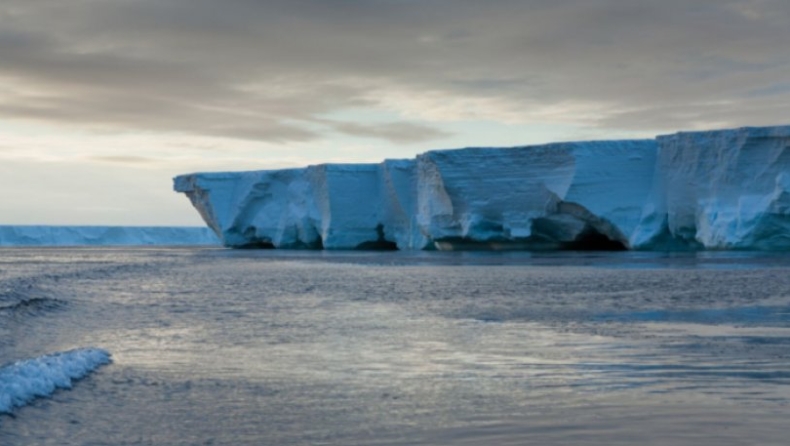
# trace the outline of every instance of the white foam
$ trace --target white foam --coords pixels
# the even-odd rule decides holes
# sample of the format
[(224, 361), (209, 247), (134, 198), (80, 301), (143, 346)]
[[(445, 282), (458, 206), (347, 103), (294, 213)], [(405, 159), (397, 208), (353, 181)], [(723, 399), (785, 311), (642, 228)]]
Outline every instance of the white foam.
[(35, 358), (16, 362), (0, 368), (0, 413), (10, 413), (13, 409), (23, 406), (38, 397), (48, 397), (58, 389), (67, 389), (71, 388), (73, 381), (84, 377), (99, 367), (111, 362), (110, 355), (107, 351), (95, 348), (85, 348), (45, 355)]

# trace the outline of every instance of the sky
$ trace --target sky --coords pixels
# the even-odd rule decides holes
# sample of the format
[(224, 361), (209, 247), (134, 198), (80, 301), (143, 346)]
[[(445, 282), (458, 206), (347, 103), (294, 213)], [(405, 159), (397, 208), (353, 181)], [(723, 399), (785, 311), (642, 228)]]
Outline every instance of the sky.
[(783, 0), (185, 0), (0, 0), (0, 224), (97, 225), (202, 225), (185, 196), (172, 192), (172, 176), (189, 172), (272, 169), (330, 162), (377, 162), (387, 158), (406, 158), (432, 149), (477, 146), (511, 146), (570, 140), (639, 138), (677, 131), (790, 123), (790, 2)]

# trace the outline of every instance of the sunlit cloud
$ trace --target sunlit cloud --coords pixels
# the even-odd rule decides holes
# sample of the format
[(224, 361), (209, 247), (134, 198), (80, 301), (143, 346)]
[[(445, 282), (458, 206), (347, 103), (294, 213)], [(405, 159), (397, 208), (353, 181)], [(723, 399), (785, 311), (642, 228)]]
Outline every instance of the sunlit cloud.
[(108, 163), (116, 163), (124, 165), (145, 165), (155, 163), (158, 161), (156, 159), (144, 157), (136, 156), (93, 156), (89, 158), (90, 160)]

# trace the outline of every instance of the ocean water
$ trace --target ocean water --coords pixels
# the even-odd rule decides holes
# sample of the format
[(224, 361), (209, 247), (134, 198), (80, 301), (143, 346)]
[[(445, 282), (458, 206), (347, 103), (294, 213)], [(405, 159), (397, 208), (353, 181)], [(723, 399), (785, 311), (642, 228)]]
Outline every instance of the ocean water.
[[(0, 445), (522, 445), (581, 444), (600, 445), (786, 445), (790, 405), (790, 255), (741, 253), (660, 254), (638, 253), (403, 253), (244, 251), (217, 249), (0, 248), (0, 395), (25, 396), (0, 416)], [(73, 377), (58, 376), (71, 369)]]

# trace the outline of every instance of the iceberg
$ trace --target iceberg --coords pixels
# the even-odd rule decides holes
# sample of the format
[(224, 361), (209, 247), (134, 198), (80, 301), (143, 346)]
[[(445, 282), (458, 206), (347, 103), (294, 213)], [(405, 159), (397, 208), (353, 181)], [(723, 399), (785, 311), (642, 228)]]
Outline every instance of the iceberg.
[(652, 194), (645, 206), (639, 229), (632, 237), (632, 244), (643, 249), (711, 249), (790, 250), (790, 126), (782, 126), (699, 132), (683, 132), (657, 138), (659, 149)]
[(46, 355), (13, 363), (0, 368), (0, 413), (10, 413), (16, 408), (23, 406), (38, 397), (48, 397), (58, 389), (70, 389), (74, 381), (84, 377), (99, 367), (111, 362), (110, 354), (102, 349), (92, 348), (85, 348)]
[(111, 226), (7, 226), (0, 225), (0, 246), (106, 246), (121, 245), (125, 246), (144, 245), (219, 245), (220, 241), (210, 229), (203, 227), (133, 227)]
[(323, 164), (291, 169), (238, 172), (195, 173), (174, 177), (174, 190), (184, 193), (226, 247), (333, 249), (548, 250), (587, 250), (790, 249), (790, 126), (680, 133), (641, 140), (569, 142), (507, 148), (472, 148), (429, 151), (413, 159), (386, 160), (378, 164)]

